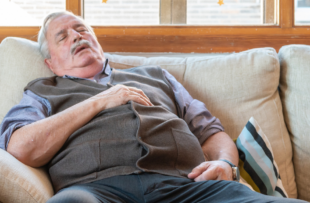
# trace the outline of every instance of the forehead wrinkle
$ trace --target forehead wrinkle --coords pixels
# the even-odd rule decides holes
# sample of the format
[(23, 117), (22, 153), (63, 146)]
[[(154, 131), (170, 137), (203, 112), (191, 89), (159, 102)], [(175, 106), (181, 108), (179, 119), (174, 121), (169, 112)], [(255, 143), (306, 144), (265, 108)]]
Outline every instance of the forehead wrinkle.
[(77, 28), (82, 26), (83, 27), (87, 27), (82, 23), (76, 23), (78, 24), (74, 24), (73, 27), (73, 28)]

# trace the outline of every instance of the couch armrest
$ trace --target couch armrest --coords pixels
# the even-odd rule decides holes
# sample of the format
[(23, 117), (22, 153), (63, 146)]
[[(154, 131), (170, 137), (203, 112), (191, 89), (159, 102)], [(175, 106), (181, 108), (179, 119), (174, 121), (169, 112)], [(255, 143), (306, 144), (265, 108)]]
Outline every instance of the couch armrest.
[(52, 185), (49, 178), (48, 174), (44, 168), (33, 168), (26, 165), (17, 160), (17, 159), (7, 152), (1, 149), (0, 150), (0, 202), (6, 203), (10, 203), (12, 202), (16, 203), (21, 202), (25, 203), (40, 202), (46, 202), (54, 194)]

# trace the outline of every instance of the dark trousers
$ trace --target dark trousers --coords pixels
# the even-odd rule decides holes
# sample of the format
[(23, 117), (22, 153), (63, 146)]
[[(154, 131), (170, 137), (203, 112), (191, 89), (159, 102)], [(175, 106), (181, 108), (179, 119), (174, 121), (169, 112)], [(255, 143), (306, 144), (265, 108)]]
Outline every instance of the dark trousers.
[(157, 174), (143, 173), (138, 175), (133, 175), (117, 176), (96, 181), (91, 183), (75, 185), (61, 190), (47, 202), (50, 203), (100, 203), (98, 202), (111, 203), (121, 202), (128, 203), (169, 203), (176, 202), (174, 203), (217, 202), (215, 203), (223, 202), (227, 203), (234, 202), (238, 203), (245, 202), (282, 202), (304, 202), (302, 201), (293, 199), (279, 198), (263, 195), (259, 193), (251, 191), (248, 187), (233, 181), (212, 181), (195, 182), (189, 179), (168, 176)]

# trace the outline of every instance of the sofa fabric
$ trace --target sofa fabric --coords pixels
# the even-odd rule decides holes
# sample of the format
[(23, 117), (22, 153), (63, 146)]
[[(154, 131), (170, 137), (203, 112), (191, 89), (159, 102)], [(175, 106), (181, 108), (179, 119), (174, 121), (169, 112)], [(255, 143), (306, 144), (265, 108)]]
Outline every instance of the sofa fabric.
[[(260, 48), (226, 56), (204, 57), (154, 57), (148, 58), (105, 54), (109, 59), (111, 68), (123, 69), (143, 65), (158, 65), (167, 70), (186, 88), (193, 97), (204, 102), (211, 113), (220, 119), (226, 131), (232, 138), (236, 138), (240, 133), (251, 116), (255, 117), (271, 143), (275, 158), (278, 165), (284, 187), (290, 197), (295, 198), (297, 193), (292, 160), (292, 148), (288, 133), (285, 126), (280, 98), (277, 90), (280, 73), (280, 67), (277, 54), (273, 48)], [(0, 86), (1, 98), (6, 98), (0, 100), (0, 122), (12, 106), (17, 104), (22, 97), (23, 89), (29, 81), (39, 77), (48, 77), (54, 75), (45, 65), (39, 52), (37, 43), (25, 39), (15, 38), (6, 38), (0, 45)], [(18, 187), (18, 191), (23, 190), (31, 194), (33, 186), (27, 185), (26, 180), (18, 177), (23, 175), (21, 170), (14, 183), (7, 181), (0, 191), (0, 201), (3, 201), (4, 194), (10, 194), (12, 188)], [(37, 190), (41, 197), (51, 196), (50, 189), (44, 190)], [(40, 169), (26, 170), (20, 169), (28, 174), (24, 178), (32, 179), (28, 173), (39, 173)], [(1, 168), (0, 173), (1, 181), (5, 181), (6, 173)], [(34, 195), (35, 202), (45, 202), (39, 196)], [(15, 165), (8, 165), (6, 171), (14, 171)], [(2, 149), (1, 153), (8, 154)], [(0, 154), (0, 160), (4, 158)], [(46, 180), (41, 177), (42, 181)]]
[(16, 160), (13, 156), (1, 149), (0, 150), (0, 198), (0, 202), (7, 203), (19, 203), (46, 202), (54, 193), (49, 177), (45, 169), (43, 168), (38, 169), (27, 166)]
[(281, 48), (279, 52), (279, 57), (281, 64), (281, 75), (279, 88), (283, 106), (285, 121), (291, 137), (293, 148), (293, 159), (298, 192), (298, 198), (305, 200), (310, 201), (310, 196), (309, 192), (310, 188), (310, 149), (309, 145), (310, 141), (309, 131), (310, 127), (310, 83), (309, 85), (310, 77), (310, 46), (302, 45), (289, 45)]
[(19, 103), (22, 97), (24, 87), (32, 80), (44, 76), (51, 76), (55, 75), (47, 68), (41, 68), (46, 66), (45, 65), (42, 57), (39, 51), (38, 43), (26, 39), (18, 38), (6, 38), (1, 42), (0, 47), (0, 91), (4, 99), (1, 99), (0, 120), (1, 122), (5, 115), (14, 105)]

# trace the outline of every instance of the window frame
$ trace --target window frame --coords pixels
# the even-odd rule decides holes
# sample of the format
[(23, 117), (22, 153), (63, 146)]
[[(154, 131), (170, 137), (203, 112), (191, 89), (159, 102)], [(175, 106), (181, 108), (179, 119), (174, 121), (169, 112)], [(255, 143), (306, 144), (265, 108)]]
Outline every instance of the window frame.
[[(310, 45), (310, 26), (298, 25), (294, 25), (294, 0), (279, 0), (279, 25), (247, 26), (210, 26), (170, 25), (148, 26), (93, 26), (95, 32), (99, 42), (103, 48), (105, 52), (164, 52), (187, 53), (217, 53), (238, 52), (253, 48), (266, 47), (274, 47), (277, 51), (283, 46), (289, 44), (306, 44)], [(35, 41), (40, 27), (0, 27), (0, 38), (1, 42), (7, 36), (22, 37)], [(77, 15), (83, 16), (83, 0), (66, 0), (66, 10), (71, 11)]]

